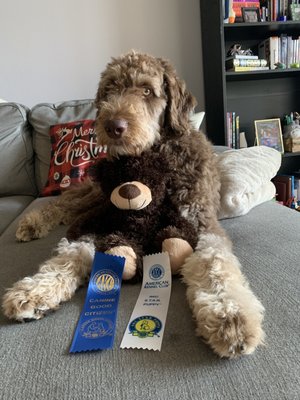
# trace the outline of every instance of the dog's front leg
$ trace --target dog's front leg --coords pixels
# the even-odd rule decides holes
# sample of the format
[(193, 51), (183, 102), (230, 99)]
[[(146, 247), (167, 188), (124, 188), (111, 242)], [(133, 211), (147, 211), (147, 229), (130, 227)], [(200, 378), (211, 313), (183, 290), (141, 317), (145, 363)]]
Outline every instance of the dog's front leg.
[(254, 295), (240, 269), (240, 263), (232, 252), (230, 241), (219, 228), (216, 233), (202, 233), (199, 237), (198, 244), (195, 251), (186, 261), (181, 270), (183, 279), (187, 286), (187, 297), (197, 324), (196, 333), (206, 341), (219, 356), (232, 358), (242, 354), (251, 354), (257, 346), (263, 343), (264, 334), (262, 324), (264, 308), (258, 299)]
[(57, 309), (61, 302), (69, 300), (73, 295), (78, 287), (84, 283), (90, 272), (94, 253), (94, 245), (92, 240), (81, 241), (77, 242), (70, 242), (64, 238), (60, 242), (57, 248), (57, 254), (53, 257), (43, 263), (40, 267), (38, 273), (31, 277), (27, 277), (15, 283), (12, 288), (8, 289), (3, 299), (3, 309), (4, 313), (8, 318), (20, 321), (24, 321), (41, 319), (47, 312)]

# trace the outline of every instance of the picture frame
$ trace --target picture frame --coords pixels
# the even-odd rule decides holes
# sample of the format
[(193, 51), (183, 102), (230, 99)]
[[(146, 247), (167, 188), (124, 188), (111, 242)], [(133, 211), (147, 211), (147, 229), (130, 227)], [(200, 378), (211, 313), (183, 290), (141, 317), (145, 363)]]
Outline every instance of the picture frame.
[(276, 118), (272, 119), (256, 120), (254, 122), (255, 126), (256, 142), (257, 145), (262, 145), (273, 148), (280, 152), (280, 153), (284, 153), (284, 149), (283, 142), (280, 118)]
[(241, 8), (242, 12), (242, 16), (243, 22), (248, 23), (254, 23), (262, 21), (261, 20), (259, 7), (243, 7)]

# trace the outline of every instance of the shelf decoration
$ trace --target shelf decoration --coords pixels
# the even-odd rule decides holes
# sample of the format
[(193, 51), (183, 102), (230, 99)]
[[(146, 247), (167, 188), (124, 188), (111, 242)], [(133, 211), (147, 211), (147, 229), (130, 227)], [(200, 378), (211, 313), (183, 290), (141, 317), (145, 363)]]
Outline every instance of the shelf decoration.
[(273, 119), (269, 119), (259, 120), (254, 121), (255, 125), (256, 143), (258, 145), (262, 145), (273, 148), (277, 150), (282, 153), (284, 153), (283, 141), (282, 136), (281, 125), (280, 118)]

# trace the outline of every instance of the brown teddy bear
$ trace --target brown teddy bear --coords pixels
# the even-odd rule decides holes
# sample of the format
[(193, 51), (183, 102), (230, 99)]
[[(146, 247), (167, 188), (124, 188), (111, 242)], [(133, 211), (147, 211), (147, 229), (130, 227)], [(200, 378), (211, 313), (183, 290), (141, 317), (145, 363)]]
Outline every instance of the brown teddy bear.
[(70, 227), (67, 233), (67, 239), (75, 240), (84, 235), (94, 234), (96, 250), (117, 255), (124, 255), (126, 259), (123, 279), (129, 279), (142, 274), (142, 255), (163, 251), (168, 251), (170, 258), (172, 272), (176, 273), (186, 257), (191, 254), (197, 243), (197, 235), (193, 226), (181, 216), (179, 210), (170, 200), (168, 193), (168, 186), (171, 178), (175, 171), (171, 171), (168, 163), (161, 159), (161, 155), (153, 150), (145, 152), (139, 157), (122, 156), (114, 160), (104, 159), (100, 160), (91, 170), (92, 179), (100, 185), (102, 195), (99, 199), (99, 207), (93, 208), (78, 218)]

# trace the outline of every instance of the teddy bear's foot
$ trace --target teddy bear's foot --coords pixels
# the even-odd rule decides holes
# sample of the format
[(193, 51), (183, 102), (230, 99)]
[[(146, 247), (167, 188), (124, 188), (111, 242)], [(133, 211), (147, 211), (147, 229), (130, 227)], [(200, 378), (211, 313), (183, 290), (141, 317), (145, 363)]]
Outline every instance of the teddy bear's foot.
[(131, 279), (135, 276), (137, 267), (137, 258), (136, 254), (132, 248), (133, 247), (127, 246), (115, 246), (117, 247), (113, 247), (105, 252), (105, 253), (117, 256), (125, 257), (125, 262), (123, 274), (122, 279), (127, 280)]
[(170, 238), (164, 240), (162, 244), (162, 251), (168, 252), (169, 255), (172, 274), (176, 274), (178, 273), (186, 258), (192, 254), (193, 250), (189, 243), (183, 239), (177, 238)]

